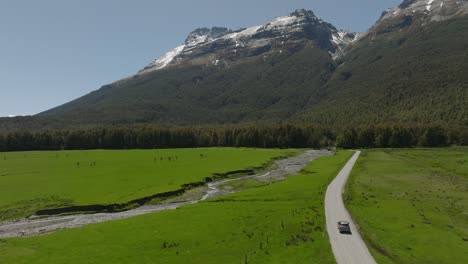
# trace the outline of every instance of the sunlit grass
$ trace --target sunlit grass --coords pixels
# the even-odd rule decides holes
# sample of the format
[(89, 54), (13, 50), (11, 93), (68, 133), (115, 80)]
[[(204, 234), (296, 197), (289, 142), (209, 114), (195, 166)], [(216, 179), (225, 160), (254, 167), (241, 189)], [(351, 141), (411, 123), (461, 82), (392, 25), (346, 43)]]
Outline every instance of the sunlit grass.
[(0, 220), (12, 219), (29, 215), (41, 209), (49, 208), (66, 207), (72, 205), (87, 205), (123, 203), (160, 193), (177, 190), (184, 184), (202, 181), (207, 177), (211, 177), (215, 173), (224, 173), (236, 170), (261, 167), (276, 157), (298, 152), (294, 150), (277, 150), (234, 148), (206, 148), (202, 149), (135, 150), (117, 151), (100, 150), (96, 151), (29, 152), (7, 153), (0, 153)]
[(365, 237), (379, 263), (407, 263), (436, 264), (468, 263), (468, 148), (447, 148), (441, 149), (368, 150), (364, 151), (353, 172), (346, 197), (347, 205), (360, 226)]
[(4, 264), (37, 263), (65, 263), (69, 264), (94, 263), (104, 264), (109, 263), (239, 263), (335, 263), (326, 231), (323, 201), (326, 188), (353, 153), (344, 151), (332, 156), (319, 158), (310, 165), (299, 175), (291, 177), (284, 181), (262, 187), (249, 189), (230, 195), (173, 210), (116, 221), (87, 226), (82, 228), (62, 231), (46, 236), (21, 239), (9, 239), (0, 244), (0, 258)]

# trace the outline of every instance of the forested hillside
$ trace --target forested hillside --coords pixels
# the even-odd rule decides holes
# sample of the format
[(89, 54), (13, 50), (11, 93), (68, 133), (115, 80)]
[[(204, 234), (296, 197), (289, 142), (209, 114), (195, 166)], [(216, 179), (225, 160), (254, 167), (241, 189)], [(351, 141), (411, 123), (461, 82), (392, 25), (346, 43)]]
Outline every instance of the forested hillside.
[(292, 54), (276, 53), (254, 57), (245, 62), (230, 67), (204, 66), (193, 66), (154, 72), (110, 85), (61, 107), (42, 113), (38, 117), (46, 120), (55, 118), (75, 125), (84, 124), (148, 123), (146, 122), (169, 124), (189, 125), (198, 124), (217, 124), (268, 119), (272, 121), (287, 118), (302, 110), (310, 97), (316, 97), (319, 90), (330, 77), (335, 66), (333, 61), (327, 53), (319, 49), (308, 46)]
[(468, 46), (468, 17), (438, 22), (425, 27), (417, 25), (390, 33), (370, 34), (356, 44), (342, 60), (342, 64), (322, 90), (323, 101), (317, 103), (312, 100), (304, 114), (306, 120), (319, 123), (332, 124), (413, 123), (443, 123), (449, 125), (468, 125), (468, 55), (466, 51)]

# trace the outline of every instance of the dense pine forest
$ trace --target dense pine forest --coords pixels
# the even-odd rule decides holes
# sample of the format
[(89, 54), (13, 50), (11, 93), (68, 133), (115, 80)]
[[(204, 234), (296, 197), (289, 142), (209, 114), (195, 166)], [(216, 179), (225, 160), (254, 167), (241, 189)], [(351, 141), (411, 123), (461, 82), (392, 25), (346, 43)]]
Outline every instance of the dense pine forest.
[(468, 131), (465, 127), (455, 128), (445, 128), (441, 126), (420, 126), (386, 125), (339, 129), (297, 124), (257, 125), (247, 124), (210, 127), (167, 127), (147, 126), (98, 128), (66, 130), (19, 131), (0, 132), (0, 151), (61, 150), (106, 149), (139, 149), (213, 147), (217, 146), (236, 147), (282, 148), (318, 148), (334, 146), (341, 148), (389, 148), (412, 147), (439, 147), (451, 145), (468, 145)]

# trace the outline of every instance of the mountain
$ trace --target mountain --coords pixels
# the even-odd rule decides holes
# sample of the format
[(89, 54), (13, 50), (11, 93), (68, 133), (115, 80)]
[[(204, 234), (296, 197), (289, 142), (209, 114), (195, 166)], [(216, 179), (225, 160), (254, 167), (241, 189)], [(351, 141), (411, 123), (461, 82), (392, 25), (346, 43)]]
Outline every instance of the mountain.
[(397, 7), (385, 11), (375, 26), (371, 30), (371, 32), (378, 33), (384, 33), (394, 31), (415, 24), (423, 27), (433, 22), (438, 22), (464, 16), (468, 14), (468, 5), (467, 1), (453, 0), (406, 0)]
[(103, 124), (144, 123), (148, 122), (180, 125), (230, 123), (268, 119), (273, 120), (290, 117), (303, 108), (309, 98), (318, 92), (330, 77), (336, 67), (334, 59), (344, 52), (345, 47), (358, 39), (358, 34), (339, 30), (330, 24), (315, 16), (313, 12), (300, 9), (287, 16), (277, 18), (266, 24), (236, 31), (225, 28), (198, 29), (189, 34), (184, 43), (149, 65), (133, 76), (113, 83), (74, 101), (40, 114), (38, 118), (42, 120), (64, 120), (76, 124)]
[(184, 67), (190, 65), (219, 65), (230, 66), (241, 62), (249, 58), (275, 51), (280, 53), (288, 51), (297, 51), (311, 44), (336, 57), (341, 54), (343, 49), (358, 38), (358, 34), (350, 32), (340, 31), (330, 24), (325, 22), (319, 18), (311, 11), (300, 9), (292, 13), (288, 16), (278, 17), (269, 23), (262, 25), (235, 31), (225, 28), (214, 27), (210, 29), (206, 28), (197, 29), (189, 35), (184, 43), (143, 69), (139, 74), (143, 74), (166, 68)]
[(274, 122), (287, 120), (336, 126), (388, 123), (424, 124), (435, 123), (460, 126), (468, 126), (468, 52), (468, 0), (405, 0), (400, 6), (385, 11), (375, 25), (363, 34), (342, 31), (319, 18), (311, 11), (301, 9), (263, 25), (237, 30), (219, 27), (198, 29), (189, 34), (182, 44), (153, 62), (133, 76), (118, 81), (73, 101), (33, 117), (0, 121), (0, 126), (51, 127), (146, 123), (185, 125), (216, 124), (247, 122)]
[(317, 104), (312, 101), (301, 115), (303, 120), (328, 124), (354, 124), (397, 123), (419, 124), (435, 123), (468, 126), (468, 55), (466, 51), (468, 46), (468, 1), (444, 0), (406, 0), (398, 7), (385, 11), (377, 22), (341, 59), (341, 64), (322, 90), (321, 101)]

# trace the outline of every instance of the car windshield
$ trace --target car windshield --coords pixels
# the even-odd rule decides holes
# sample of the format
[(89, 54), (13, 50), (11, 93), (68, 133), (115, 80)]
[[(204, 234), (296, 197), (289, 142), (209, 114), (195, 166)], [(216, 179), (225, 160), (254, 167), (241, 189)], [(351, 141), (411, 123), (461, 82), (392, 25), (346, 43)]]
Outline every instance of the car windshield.
[(349, 225), (349, 222), (340, 222), (340, 225)]

